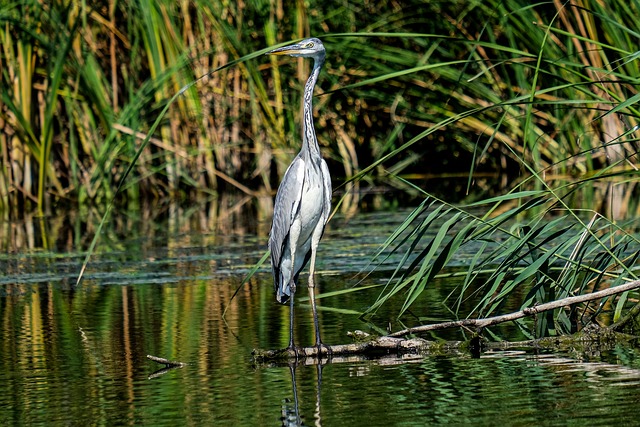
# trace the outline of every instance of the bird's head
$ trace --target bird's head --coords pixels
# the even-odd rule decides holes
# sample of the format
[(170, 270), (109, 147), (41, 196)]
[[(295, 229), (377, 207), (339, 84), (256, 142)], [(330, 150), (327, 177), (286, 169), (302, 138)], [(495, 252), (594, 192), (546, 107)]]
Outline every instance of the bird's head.
[(275, 49), (266, 53), (269, 55), (287, 55), (295, 57), (320, 58), (324, 58), (325, 52), (326, 52), (323, 44), (318, 38), (309, 38), (299, 42)]

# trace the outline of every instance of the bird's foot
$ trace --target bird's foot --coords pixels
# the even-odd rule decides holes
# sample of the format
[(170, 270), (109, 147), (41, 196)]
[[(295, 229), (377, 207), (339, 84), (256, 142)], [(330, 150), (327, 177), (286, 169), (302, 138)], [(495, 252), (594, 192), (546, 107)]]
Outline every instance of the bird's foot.
[(319, 341), (316, 344), (317, 353), (317, 357), (320, 358), (324, 355), (328, 356), (329, 358), (332, 354), (332, 350), (331, 347)]
[(297, 348), (292, 342), (287, 349), (288, 352), (293, 354), (294, 359), (297, 361), (299, 360), (299, 352)]

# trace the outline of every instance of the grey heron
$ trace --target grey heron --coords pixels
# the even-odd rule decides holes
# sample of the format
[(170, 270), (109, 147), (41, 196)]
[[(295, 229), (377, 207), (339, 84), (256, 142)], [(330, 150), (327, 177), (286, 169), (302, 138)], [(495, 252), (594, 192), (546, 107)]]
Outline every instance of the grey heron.
[(290, 306), (290, 334), (289, 349), (298, 354), (294, 344), (293, 324), (294, 320), (294, 297), (301, 271), (310, 260), (308, 286), (316, 337), (316, 346), (320, 355), (322, 344), (319, 328), (315, 297), (315, 284), (314, 277), (317, 248), (330, 214), (331, 206), (331, 180), (327, 165), (320, 153), (313, 122), (312, 99), (314, 88), (325, 59), (325, 48), (318, 38), (310, 38), (299, 42), (267, 52), (267, 54), (310, 58), (314, 60), (313, 68), (304, 88), (303, 104), (302, 147), (286, 171), (277, 192), (275, 200), (272, 226), (269, 237), (269, 245), (277, 302), (284, 304), (289, 300)]

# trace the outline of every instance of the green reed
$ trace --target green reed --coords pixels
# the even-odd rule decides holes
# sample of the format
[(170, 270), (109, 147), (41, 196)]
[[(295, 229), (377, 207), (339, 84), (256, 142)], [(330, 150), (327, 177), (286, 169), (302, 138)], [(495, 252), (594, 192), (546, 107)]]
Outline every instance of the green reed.
[[(115, 203), (138, 207), (142, 200), (194, 200), (233, 188), (251, 195), (271, 193), (300, 144), (300, 95), (310, 65), (302, 61), (286, 64), (252, 54), (278, 43), (310, 35), (323, 37), (329, 54), (315, 98), (318, 139), (337, 183), (389, 184), (426, 197), (419, 214), (389, 240), (385, 250), (411, 241), (406, 258), (377, 304), (402, 293), (405, 300), (404, 313), (463, 245), (505, 239), (499, 249), (486, 245), (467, 272), (458, 299), (475, 288), (481, 275), (487, 273), (475, 314), (493, 314), (508, 295), (526, 287), (525, 303), (635, 277), (635, 257), (625, 250), (634, 243), (634, 225), (618, 222), (638, 213), (637, 195), (638, 37), (635, 20), (640, 1), (527, 3), (520, 1), (409, 3), (399, 10), (393, 2), (303, 3), (279, 8), (278, 4), (156, 0), (148, 2), (43, 2), (23, 0), (0, 5), (0, 210), (5, 218), (33, 210), (44, 214), (66, 204), (111, 206)], [(426, 172), (467, 172), (469, 193), (477, 183), (475, 172), (504, 172), (510, 179), (497, 198), (470, 202), (493, 213), (481, 216), (469, 209), (441, 204), (407, 178)], [(438, 225), (435, 237), (425, 233), (437, 218), (425, 213), (437, 208), (439, 216), (454, 215), (455, 221)], [(618, 317), (627, 299), (616, 301), (615, 313)], [(554, 221), (560, 214), (570, 225)], [(569, 324), (558, 314), (562, 328)], [(407, 242), (403, 233), (414, 233)]]
[[(634, 24), (629, 13), (636, 3), (613, 2), (606, 11), (596, 1), (530, 6), (522, 2), (456, 2), (409, 5), (416, 14), (406, 15), (391, 3), (305, 6), (299, 3), (289, 9), (255, 3), (232, 5), (225, 2), (99, 2), (92, 5), (54, 2), (50, 5), (25, 0), (0, 6), (2, 100), (0, 136), (3, 149), (1, 175), (3, 211), (42, 210), (59, 200), (104, 205), (113, 195), (113, 191), (164, 104), (185, 85), (228, 62), (277, 43), (311, 34), (326, 38), (330, 58), (320, 82), (316, 104), (319, 140), (336, 176), (352, 177), (367, 167), (369, 180), (388, 181), (384, 168), (396, 174), (415, 172), (422, 158), (441, 157), (450, 170), (524, 170), (522, 160), (553, 173), (580, 174), (634, 154), (633, 135), (625, 132), (636, 124)], [(310, 64), (283, 65), (267, 58), (245, 62), (192, 86), (169, 111), (137, 163), (123, 200), (146, 198), (196, 198), (224, 188), (234, 187), (252, 191), (270, 190), (298, 148), (300, 91)], [(471, 164), (458, 161), (461, 152), (474, 157)], [(585, 153), (568, 164), (565, 160), (578, 152)], [(415, 139), (409, 148), (401, 142)]]

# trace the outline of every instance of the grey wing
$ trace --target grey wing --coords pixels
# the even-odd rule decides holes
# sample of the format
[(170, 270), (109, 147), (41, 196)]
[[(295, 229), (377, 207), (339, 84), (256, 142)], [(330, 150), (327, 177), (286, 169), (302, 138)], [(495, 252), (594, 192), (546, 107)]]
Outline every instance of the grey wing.
[(301, 157), (296, 157), (288, 168), (280, 185), (275, 200), (272, 226), (269, 238), (269, 247), (271, 251), (272, 265), (274, 269), (278, 267), (283, 255), (282, 253), (285, 241), (288, 237), (289, 231), (295, 214), (298, 212), (300, 204), (304, 177), (304, 161)]
[(321, 162), (322, 175), (323, 179), (324, 191), (325, 198), (324, 196), (323, 218), (325, 225), (328, 220), (331, 213), (331, 208), (332, 188), (331, 179), (327, 164), (323, 159)]

